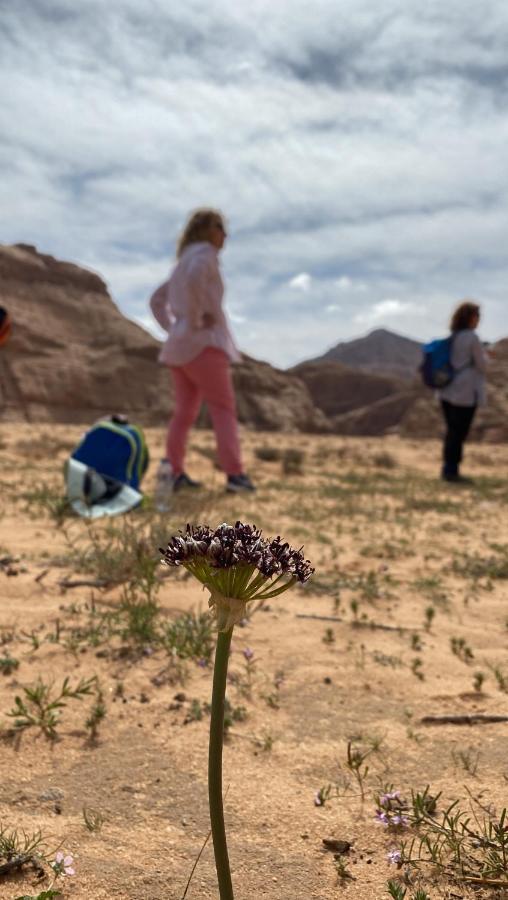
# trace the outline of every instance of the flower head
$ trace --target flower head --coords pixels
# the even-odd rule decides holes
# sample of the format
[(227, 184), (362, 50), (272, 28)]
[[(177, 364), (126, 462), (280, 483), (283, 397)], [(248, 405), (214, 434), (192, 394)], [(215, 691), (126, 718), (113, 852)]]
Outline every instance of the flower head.
[(390, 864), (400, 865), (402, 858), (401, 850), (393, 849), (387, 854), (387, 859)]
[(243, 649), (243, 655), (246, 661), (248, 662), (252, 661), (252, 660), (254, 656), (254, 652), (251, 648), (247, 647)]
[(62, 852), (58, 851), (55, 857), (55, 861), (52, 866), (56, 874), (61, 875), (72, 876), (75, 874), (75, 870), (73, 866), (73, 857), (70, 855), (66, 855)]
[(183, 566), (201, 582), (210, 592), (209, 604), (216, 616), (219, 631), (226, 631), (245, 617), (246, 603), (255, 599), (264, 600), (275, 596), (286, 590), (297, 581), (304, 583), (314, 571), (300, 550), (293, 549), (278, 536), (270, 541), (263, 537), (261, 531), (254, 526), (237, 521), (234, 526), (224, 523), (214, 530), (206, 525), (187, 525), (185, 530), (171, 538), (165, 551), (161, 549), (164, 563), (169, 566)]

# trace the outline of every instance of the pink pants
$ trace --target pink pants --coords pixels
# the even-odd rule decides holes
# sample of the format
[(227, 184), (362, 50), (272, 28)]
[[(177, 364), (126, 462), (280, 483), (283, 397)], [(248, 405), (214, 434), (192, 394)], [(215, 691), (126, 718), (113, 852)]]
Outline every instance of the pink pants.
[(188, 434), (198, 415), (202, 401), (206, 402), (211, 416), (216, 438), (219, 463), (227, 475), (237, 475), (243, 471), (239, 441), (235, 399), (228, 357), (223, 351), (211, 347), (204, 349), (193, 361), (181, 366), (171, 367), (171, 371), (175, 395), (175, 406), (169, 425), (167, 437), (167, 457), (176, 477), (184, 471), (184, 459)]

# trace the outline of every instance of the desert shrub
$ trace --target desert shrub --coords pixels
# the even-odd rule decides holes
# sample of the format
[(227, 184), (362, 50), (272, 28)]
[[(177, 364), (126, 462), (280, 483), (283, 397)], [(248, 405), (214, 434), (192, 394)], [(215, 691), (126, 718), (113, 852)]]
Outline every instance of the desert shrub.
[(454, 573), (466, 578), (470, 578), (474, 580), (484, 579), (508, 579), (508, 545), (502, 545), (492, 544), (491, 549), (495, 551), (491, 556), (483, 557), (476, 553), (474, 554), (463, 553), (460, 559), (454, 559), (452, 566)]
[(282, 452), (279, 448), (267, 445), (263, 445), (255, 448), (254, 453), (257, 459), (268, 462), (277, 461), (281, 460), (282, 456), (283, 456)]
[(169, 652), (174, 653), (181, 659), (193, 659), (199, 661), (203, 660), (207, 662), (211, 659), (214, 646), (213, 620), (208, 612), (187, 612), (167, 624), (163, 630), (161, 640), (163, 645)]
[(73, 517), (74, 513), (70, 504), (61, 487), (57, 487), (53, 484), (46, 483), (42, 483), (34, 489), (26, 491), (21, 494), (21, 499), (25, 501), (25, 511), (32, 515), (47, 515), (54, 522), (57, 527), (61, 526), (66, 518)]
[(397, 461), (394, 456), (390, 453), (386, 451), (382, 451), (372, 456), (372, 462), (374, 466), (381, 468), (392, 469), (397, 466)]
[(295, 474), (303, 474), (303, 465), (305, 457), (304, 451), (296, 448), (285, 448), (282, 458), (282, 470), (284, 475)]

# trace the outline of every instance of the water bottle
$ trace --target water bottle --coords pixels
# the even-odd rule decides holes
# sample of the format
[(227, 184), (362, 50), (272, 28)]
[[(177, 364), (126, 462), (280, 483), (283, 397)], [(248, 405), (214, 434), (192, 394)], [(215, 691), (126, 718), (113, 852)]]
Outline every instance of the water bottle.
[(171, 506), (171, 500), (173, 484), (173, 478), (170, 464), (167, 459), (162, 459), (159, 464), (156, 478), (156, 482), (154, 496), (154, 503), (155, 507), (158, 512), (168, 512)]

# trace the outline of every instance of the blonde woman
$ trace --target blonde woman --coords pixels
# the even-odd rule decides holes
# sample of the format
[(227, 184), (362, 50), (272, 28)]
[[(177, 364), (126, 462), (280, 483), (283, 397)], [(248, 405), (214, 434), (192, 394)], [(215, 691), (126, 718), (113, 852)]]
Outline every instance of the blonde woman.
[(241, 357), (232, 337), (223, 308), (224, 287), (219, 266), (219, 255), (227, 236), (223, 216), (214, 209), (198, 209), (190, 217), (177, 244), (177, 261), (169, 279), (156, 290), (150, 300), (150, 307), (156, 320), (168, 334), (158, 360), (170, 368), (174, 389), (175, 406), (168, 428), (165, 459), (161, 461), (158, 476), (158, 493), (177, 491), (185, 487), (201, 486), (187, 475), (184, 464), (188, 434), (197, 417), (202, 401), (206, 402), (211, 416), (216, 438), (219, 463), (226, 475), (226, 488), (229, 492), (254, 491), (254, 486), (243, 470), (238, 431), (235, 400), (230, 368), (231, 363), (238, 362)]

